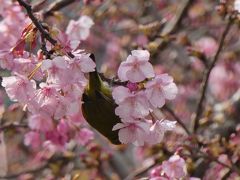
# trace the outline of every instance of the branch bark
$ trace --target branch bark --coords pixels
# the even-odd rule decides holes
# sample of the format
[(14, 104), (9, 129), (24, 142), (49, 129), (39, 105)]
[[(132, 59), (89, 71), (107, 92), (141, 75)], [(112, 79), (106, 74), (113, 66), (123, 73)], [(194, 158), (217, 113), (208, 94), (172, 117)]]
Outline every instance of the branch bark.
[(204, 102), (207, 89), (208, 85), (209, 78), (212, 70), (219, 59), (219, 56), (224, 45), (224, 42), (227, 35), (229, 31), (232, 24), (232, 23), (231, 19), (229, 19), (224, 31), (220, 39), (219, 45), (216, 53), (214, 57), (212, 62), (207, 70), (205, 71), (203, 80), (201, 86), (201, 94), (199, 100), (197, 104), (196, 114), (193, 123), (193, 132), (195, 133), (197, 130), (199, 126), (199, 121), (202, 114), (203, 108), (203, 102)]
[(77, 0), (58, 0), (56, 1), (49, 6), (43, 13), (43, 17), (45, 18), (49, 16), (53, 15), (54, 12), (59, 10), (71, 4)]

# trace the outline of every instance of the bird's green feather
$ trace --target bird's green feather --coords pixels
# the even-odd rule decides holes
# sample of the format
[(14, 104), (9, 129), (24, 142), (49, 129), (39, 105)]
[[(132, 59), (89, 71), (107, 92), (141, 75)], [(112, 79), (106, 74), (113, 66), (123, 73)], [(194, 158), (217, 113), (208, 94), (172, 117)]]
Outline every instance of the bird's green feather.
[(83, 95), (82, 101), (83, 101), (82, 109), (83, 115), (87, 122), (94, 128), (104, 136), (108, 138), (113, 144), (120, 144), (120, 142), (118, 138), (118, 131), (112, 131), (113, 126), (121, 122), (119, 117), (115, 115), (115, 109), (117, 105), (115, 103), (112, 97), (111, 92), (111, 88), (102, 81), (97, 71), (96, 70), (93, 72), (89, 73), (89, 83)]

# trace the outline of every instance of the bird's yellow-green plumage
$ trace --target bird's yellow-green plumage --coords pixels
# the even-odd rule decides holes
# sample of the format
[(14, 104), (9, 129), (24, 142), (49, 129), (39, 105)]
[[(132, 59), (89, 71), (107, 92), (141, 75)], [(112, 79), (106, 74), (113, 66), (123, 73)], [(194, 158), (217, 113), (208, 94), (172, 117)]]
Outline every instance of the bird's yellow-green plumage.
[(94, 72), (90, 72), (89, 75), (89, 83), (83, 95), (82, 102), (83, 100), (82, 109), (83, 115), (87, 122), (104, 136), (108, 138), (113, 144), (120, 144), (120, 142), (118, 136), (118, 131), (112, 131), (113, 126), (121, 122), (119, 117), (115, 115), (115, 109), (117, 105), (115, 103), (112, 97), (111, 92), (111, 88), (105, 84), (104, 84), (99, 75), (97, 71), (95, 70)]

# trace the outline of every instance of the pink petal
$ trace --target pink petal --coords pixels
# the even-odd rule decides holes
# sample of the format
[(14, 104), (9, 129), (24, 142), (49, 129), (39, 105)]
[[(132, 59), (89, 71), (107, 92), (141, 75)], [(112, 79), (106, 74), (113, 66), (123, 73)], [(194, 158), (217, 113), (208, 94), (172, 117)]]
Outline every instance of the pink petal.
[(127, 97), (131, 96), (131, 94), (129, 90), (129, 89), (122, 86), (117, 86), (119, 87), (114, 88), (112, 94), (113, 97), (116, 103), (118, 104), (124, 101)]
[(178, 88), (177, 88), (176, 84), (172, 83), (168, 85), (163, 87), (163, 90), (165, 98), (171, 100), (175, 98), (178, 92)]
[(124, 128), (125, 126), (126, 128), (126, 125), (122, 123), (116, 123), (118, 124), (114, 125), (112, 131), (113, 131)]
[(126, 74), (127, 80), (128, 80), (133, 83), (140, 82), (144, 80), (146, 78), (142, 71), (138, 69), (132, 68), (130, 70), (126, 72)]
[(52, 61), (54, 62), (54, 66), (55, 64), (58, 68), (62, 69), (66, 69), (67, 67), (67, 63), (63, 57), (62, 56), (59, 56), (55, 57)]
[(135, 136), (134, 132), (131, 132), (128, 128), (128, 127), (124, 128), (123, 128), (119, 130), (119, 134), (117, 135), (119, 135), (119, 139), (121, 143), (126, 144), (127, 144), (134, 141), (135, 140)]
[(146, 78), (151, 78), (155, 76), (154, 70), (152, 65), (148, 62), (145, 63), (139, 67), (142, 72)]
[(118, 72), (118, 78), (122, 81), (127, 81), (128, 79), (126, 75), (127, 73), (131, 68), (130, 66), (127, 66), (126, 62), (122, 62), (119, 67)]
[(50, 60), (46, 59), (48, 60), (43, 60), (42, 63), (41, 67), (42, 71), (44, 71), (50, 68), (51, 66), (52, 68), (52, 60)]
[(138, 57), (136, 58), (140, 61), (148, 61), (150, 57), (150, 53), (146, 50), (134, 50), (130, 52), (132, 53), (131, 54), (136, 57)]

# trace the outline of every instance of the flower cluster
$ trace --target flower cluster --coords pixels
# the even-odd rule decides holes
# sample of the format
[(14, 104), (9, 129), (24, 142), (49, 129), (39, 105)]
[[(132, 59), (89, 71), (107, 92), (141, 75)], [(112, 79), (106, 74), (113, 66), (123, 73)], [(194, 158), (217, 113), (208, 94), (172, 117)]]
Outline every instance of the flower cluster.
[(155, 75), (153, 68), (149, 61), (150, 55), (147, 50), (133, 50), (131, 55), (128, 56), (126, 61), (121, 63), (118, 72), (118, 76), (121, 81), (128, 81), (127, 87), (121, 86), (115, 87), (113, 90), (113, 97), (118, 106), (115, 110), (116, 115), (120, 117), (122, 122), (117, 124), (113, 128), (113, 130), (119, 130), (119, 141), (125, 144), (130, 143), (141, 146), (145, 144), (155, 144), (161, 142), (165, 132), (174, 128), (176, 122), (174, 122), (158, 118), (153, 112), (164, 106), (166, 100), (171, 100), (175, 98), (177, 93), (177, 88), (172, 77), (167, 74)]
[[(81, 103), (82, 95), (87, 84), (87, 79), (84, 74), (94, 71), (96, 66), (92, 59), (88, 56), (91, 56), (82, 50), (76, 50), (77, 47), (80, 41), (78, 42), (77, 46), (67, 46), (67, 43), (71, 43), (71, 41), (65, 42), (61, 44), (61, 38), (71, 39), (71, 36), (57, 29), (57, 40), (62, 46), (62, 51), (53, 53), (49, 59), (43, 58), (43, 56), (36, 56), (25, 51), (19, 54), (12, 51), (2, 52), (2, 68), (6, 68), (12, 72), (12, 76), (8, 77), (3, 77), (2, 84), (11, 100), (20, 103), (26, 107), (29, 113), (28, 120), (28, 126), (32, 130), (25, 135), (24, 144), (37, 148), (43, 144), (53, 145), (60, 149), (65, 147), (70, 140), (76, 140), (77, 143), (84, 145), (93, 139), (93, 132), (86, 128), (84, 128), (84, 123), (81, 110)], [(75, 35), (79, 35), (84, 34), (84, 38), (81, 38), (81, 40), (86, 39), (88, 35), (90, 26), (88, 28), (82, 29), (78, 26), (79, 31), (75, 31)], [(69, 57), (67, 52), (71, 52), (74, 57)], [(81, 26), (81, 23), (76, 25)]]
[(1, 50), (3, 50), (10, 49), (17, 41), (20, 36), (21, 28), (25, 26), (28, 22), (29, 24), (29, 19), (27, 18), (26, 17), (22, 11), (21, 7), (17, 4), (19, 3), (13, 3), (12, 1), (6, 0), (0, 0), (1, 5), (0, 10), (0, 17), (4, 17), (5, 18), (0, 18), (0, 38), (1, 36), (0, 43)]
[[(187, 166), (185, 160), (178, 155), (173, 155), (167, 160), (165, 162), (164, 160), (162, 164), (156, 167), (151, 170), (149, 179), (152, 180), (165, 180), (180, 179), (184, 179), (188, 177), (187, 172)], [(190, 177), (189, 180), (199, 180), (199, 178)]]

